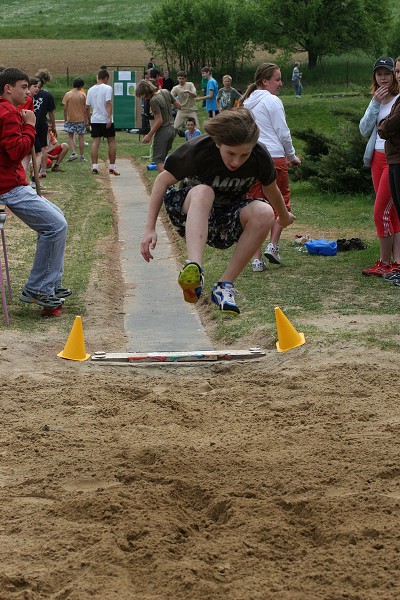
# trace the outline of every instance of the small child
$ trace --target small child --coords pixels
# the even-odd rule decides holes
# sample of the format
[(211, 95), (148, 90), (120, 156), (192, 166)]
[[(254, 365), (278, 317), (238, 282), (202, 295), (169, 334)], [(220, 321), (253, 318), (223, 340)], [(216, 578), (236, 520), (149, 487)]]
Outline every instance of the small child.
[(194, 118), (189, 116), (186, 120), (186, 126), (185, 137), (186, 141), (188, 141), (197, 137), (201, 135), (201, 131), (197, 128), (196, 127), (196, 123)]
[(65, 142), (59, 143), (56, 137), (52, 131), (52, 126), (50, 122), (48, 124), (48, 137), (47, 156), (48, 158), (47, 167), (51, 167), (52, 172), (61, 172), (63, 171), (60, 166), (61, 163), (68, 151), (68, 144)]

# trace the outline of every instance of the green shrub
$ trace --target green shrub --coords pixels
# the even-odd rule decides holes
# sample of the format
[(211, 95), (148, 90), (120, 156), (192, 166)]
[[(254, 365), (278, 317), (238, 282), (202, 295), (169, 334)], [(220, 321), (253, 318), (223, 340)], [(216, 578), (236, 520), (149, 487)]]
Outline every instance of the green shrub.
[(298, 169), (293, 170), (290, 177), (294, 180), (307, 180), (321, 192), (332, 192), (340, 194), (349, 194), (370, 193), (372, 188), (370, 169), (364, 169), (362, 158), (364, 153), (366, 141), (360, 134), (358, 128), (359, 117), (352, 113), (345, 111), (337, 111), (337, 116), (346, 116), (346, 122), (340, 124), (333, 135), (327, 136), (310, 128), (306, 130), (293, 132), (294, 136), (305, 142), (302, 164)]

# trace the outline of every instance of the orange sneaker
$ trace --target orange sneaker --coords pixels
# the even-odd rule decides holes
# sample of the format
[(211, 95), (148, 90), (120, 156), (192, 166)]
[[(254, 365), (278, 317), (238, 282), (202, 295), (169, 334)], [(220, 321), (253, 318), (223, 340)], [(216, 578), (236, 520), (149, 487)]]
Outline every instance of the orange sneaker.
[(391, 272), (391, 265), (383, 262), (384, 261), (378, 260), (372, 267), (363, 269), (362, 274), (366, 276), (371, 276), (382, 277), (389, 272)]

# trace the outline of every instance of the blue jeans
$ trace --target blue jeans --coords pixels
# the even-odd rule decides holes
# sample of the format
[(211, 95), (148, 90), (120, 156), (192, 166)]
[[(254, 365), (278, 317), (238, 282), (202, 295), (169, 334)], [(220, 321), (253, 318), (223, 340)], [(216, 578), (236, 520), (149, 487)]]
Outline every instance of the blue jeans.
[(53, 294), (55, 289), (61, 286), (62, 276), (64, 265), (64, 255), (67, 231), (67, 222), (60, 208), (38, 195), (30, 186), (26, 185), (17, 187), (4, 194), (0, 195), (0, 203), (4, 204), (19, 218), (32, 229), (38, 233), (35, 257), (29, 277), (25, 287), (29, 291), (47, 296)]
[(298, 79), (292, 81), (296, 96), (301, 96), (303, 89), (303, 87), (300, 80)]

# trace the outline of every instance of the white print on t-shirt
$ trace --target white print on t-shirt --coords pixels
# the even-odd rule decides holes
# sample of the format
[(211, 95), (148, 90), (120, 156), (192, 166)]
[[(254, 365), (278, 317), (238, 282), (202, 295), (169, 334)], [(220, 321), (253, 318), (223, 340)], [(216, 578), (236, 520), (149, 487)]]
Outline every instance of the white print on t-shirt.
[(42, 97), (38, 98), (35, 97), (34, 99), (33, 97), (34, 109), (35, 114), (40, 108), (43, 102), (43, 98)]
[(255, 177), (249, 177), (241, 179), (239, 178), (231, 178), (227, 177), (221, 180), (220, 181), (220, 176), (217, 175), (212, 182), (211, 185), (212, 188), (217, 188), (220, 190), (242, 189), (245, 187), (249, 187), (255, 182)]

